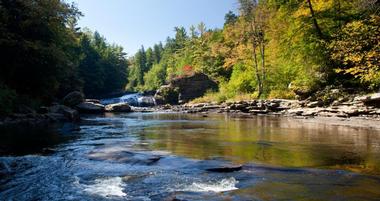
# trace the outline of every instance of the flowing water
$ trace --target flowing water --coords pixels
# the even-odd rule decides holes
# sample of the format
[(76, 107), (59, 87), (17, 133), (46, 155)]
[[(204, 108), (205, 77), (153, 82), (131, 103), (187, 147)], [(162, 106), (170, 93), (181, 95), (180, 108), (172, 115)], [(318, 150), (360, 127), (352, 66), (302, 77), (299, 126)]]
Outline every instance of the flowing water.
[(142, 107), (151, 107), (156, 105), (156, 103), (154, 97), (151, 95), (144, 95), (140, 93), (133, 93), (129, 94), (126, 94), (120, 97), (104, 99), (100, 102), (105, 105), (119, 103), (127, 103), (131, 106)]
[[(237, 118), (221, 115), (212, 115), (205, 117), (198, 115), (158, 113), (132, 113), (130, 114), (107, 114), (103, 116), (88, 116), (79, 124), (67, 124), (46, 128), (33, 128), (27, 129), (17, 128), (0, 130), (0, 200), (139, 200), (143, 201), (154, 200), (333, 200), (380, 200), (380, 141), (380, 131), (312, 123), (305, 123), (289, 118), (269, 117)], [(232, 172), (211, 172), (210, 168), (226, 167), (239, 164), (243, 165), (241, 170)]]

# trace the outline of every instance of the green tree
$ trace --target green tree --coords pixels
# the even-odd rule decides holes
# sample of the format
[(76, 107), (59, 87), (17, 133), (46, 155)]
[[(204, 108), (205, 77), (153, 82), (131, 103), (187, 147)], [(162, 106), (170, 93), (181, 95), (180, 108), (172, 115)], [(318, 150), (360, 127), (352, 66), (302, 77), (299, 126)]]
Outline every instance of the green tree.
[(149, 71), (152, 67), (152, 66), (155, 62), (154, 53), (152, 48), (148, 48), (146, 52), (146, 69), (143, 71), (145, 72)]
[(225, 21), (224, 26), (230, 25), (235, 23), (238, 19), (238, 17), (234, 12), (230, 11), (225, 15), (225, 19), (224, 17)]
[(57, 0), (0, 0), (0, 49), (2, 53), (0, 56), (0, 81), (8, 88), (14, 91), (21, 96), (25, 96), (32, 99), (25, 102), (33, 102), (32, 100), (45, 103), (49, 102), (59, 93), (61, 89), (66, 89), (65, 85), (69, 86), (69, 80), (76, 83), (76, 66), (77, 64), (76, 51), (77, 44), (76, 39), (77, 30), (75, 28), (76, 20), (81, 14), (73, 5)]
[(147, 72), (144, 76), (144, 81), (145, 83), (144, 90), (155, 90), (157, 89), (165, 83), (166, 77), (166, 72), (167, 66), (166, 68), (165, 64), (154, 64), (150, 71)]
[(161, 59), (163, 52), (163, 46), (161, 42), (159, 44), (155, 44), (153, 48), (153, 55), (154, 59), (153, 59), (155, 64), (159, 63), (161, 60)]
[(244, 40), (248, 40), (252, 48), (252, 52), (253, 64), (255, 71), (257, 83), (257, 96), (260, 97), (264, 90), (266, 79), (266, 57), (265, 59), (266, 41), (265, 34), (266, 34), (267, 12), (266, 14), (265, 4), (260, 4), (254, 0), (239, 0), (240, 6), (240, 10), (244, 19), (247, 24), (248, 28), (246, 31), (248, 37)]
[(93, 34), (90, 32), (83, 33), (80, 39), (81, 54), (81, 58), (79, 66), (80, 72), (80, 76), (83, 80), (84, 84), (83, 88), (86, 95), (91, 97), (95, 97), (104, 94), (123, 91), (127, 82), (127, 62), (126, 55), (121, 47), (116, 45), (111, 45), (107, 43), (106, 39), (97, 32)]

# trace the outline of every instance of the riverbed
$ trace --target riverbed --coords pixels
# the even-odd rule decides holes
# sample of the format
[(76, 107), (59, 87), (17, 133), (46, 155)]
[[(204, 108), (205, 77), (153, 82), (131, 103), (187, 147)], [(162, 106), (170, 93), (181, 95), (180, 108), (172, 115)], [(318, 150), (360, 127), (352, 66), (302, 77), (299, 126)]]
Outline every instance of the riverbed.
[[(200, 115), (192, 114), (152, 112), (146, 113), (112, 114), (83, 116), (80, 123), (60, 124), (49, 127), (28, 129), (14, 128), (1, 131), (0, 144), (0, 200), (191, 200), (380, 200), (380, 130), (361, 127), (352, 127), (311, 122), (304, 122), (285, 117), (256, 116), (251, 118), (235, 117), (219, 114)], [(230, 171), (212, 171), (214, 168), (239, 167)]]

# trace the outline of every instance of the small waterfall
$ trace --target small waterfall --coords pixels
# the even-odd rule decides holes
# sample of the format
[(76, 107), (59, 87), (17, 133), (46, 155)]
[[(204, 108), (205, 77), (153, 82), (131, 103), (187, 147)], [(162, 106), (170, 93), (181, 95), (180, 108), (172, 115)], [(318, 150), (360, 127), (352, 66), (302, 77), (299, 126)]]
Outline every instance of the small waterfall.
[(127, 103), (132, 106), (137, 107), (152, 107), (156, 105), (156, 102), (153, 96), (144, 96), (143, 94), (139, 93), (135, 93), (131, 94), (127, 94), (117, 98), (104, 99), (100, 102), (105, 105), (119, 103)]

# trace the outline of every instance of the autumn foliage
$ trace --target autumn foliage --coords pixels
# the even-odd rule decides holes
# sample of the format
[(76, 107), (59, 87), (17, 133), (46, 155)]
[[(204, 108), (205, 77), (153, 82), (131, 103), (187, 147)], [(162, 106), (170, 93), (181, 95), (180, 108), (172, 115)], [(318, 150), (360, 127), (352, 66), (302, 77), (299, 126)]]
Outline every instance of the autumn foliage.
[(332, 57), (338, 64), (336, 72), (350, 75), (357, 79), (364, 84), (368, 84), (375, 89), (380, 83), (380, 16), (371, 16), (371, 19), (353, 21), (344, 26), (341, 33), (337, 35), (337, 39), (331, 44), (332, 53)]
[(183, 74), (186, 75), (190, 75), (194, 73), (194, 68), (193, 67), (189, 65), (185, 65), (184, 67), (183, 65), (182, 71), (183, 69)]
[[(189, 28), (175, 27), (175, 37), (167, 39), (160, 52), (160, 60), (151, 68), (147, 67), (140, 75), (140, 79), (144, 73), (144, 80), (132, 89), (156, 89), (171, 79), (188, 75), (194, 72), (201, 72), (218, 81), (220, 100), (232, 99), (236, 97), (275, 98), (290, 98), (305, 97), (329, 86), (336, 86), (357, 89), (368, 89), (368, 92), (376, 90), (380, 87), (380, 66), (379, 62), (380, 20), (379, 14), (380, 6), (379, 1), (373, 0), (317, 0), (272, 1), (237, 0), (239, 7), (239, 13), (229, 12), (225, 17), (225, 23), (222, 29), (208, 29), (204, 23)], [(140, 64), (145, 64), (151, 62), (134, 62), (130, 72), (134, 72)], [(145, 58), (138, 55), (133, 58)], [(130, 84), (135, 79), (130, 77)], [(146, 52), (146, 58), (150, 55)]]

